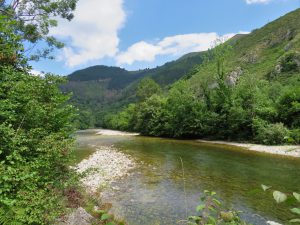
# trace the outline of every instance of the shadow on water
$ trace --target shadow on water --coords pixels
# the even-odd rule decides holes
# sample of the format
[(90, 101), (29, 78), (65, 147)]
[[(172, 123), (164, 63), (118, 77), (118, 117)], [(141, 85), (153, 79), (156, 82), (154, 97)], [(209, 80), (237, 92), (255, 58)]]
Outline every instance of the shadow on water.
[[(287, 204), (277, 204), (273, 201), (271, 193), (262, 192), (260, 184), (270, 185), (279, 190), (288, 192), (300, 191), (300, 160), (250, 152), (234, 147), (206, 144), (193, 141), (183, 141), (167, 139), (140, 137), (118, 136), (100, 136), (93, 133), (85, 134), (80, 133), (77, 139), (78, 155), (83, 154), (84, 149), (94, 151), (99, 145), (114, 145), (123, 152), (132, 156), (139, 164), (138, 168), (128, 177), (117, 182), (113, 186), (117, 187), (114, 192), (110, 191), (104, 192), (105, 200), (113, 203), (112, 211), (118, 216), (125, 219), (131, 225), (146, 224), (174, 224), (181, 219), (186, 219), (186, 206), (190, 215), (195, 214), (195, 207), (199, 201), (200, 194), (205, 190), (212, 190), (217, 192), (219, 197), (227, 207), (234, 207), (244, 212), (243, 217), (254, 224), (265, 224), (265, 220), (285, 221), (291, 217)], [(185, 203), (185, 195), (183, 189), (183, 179), (180, 158), (182, 158), (185, 172), (187, 207)]]

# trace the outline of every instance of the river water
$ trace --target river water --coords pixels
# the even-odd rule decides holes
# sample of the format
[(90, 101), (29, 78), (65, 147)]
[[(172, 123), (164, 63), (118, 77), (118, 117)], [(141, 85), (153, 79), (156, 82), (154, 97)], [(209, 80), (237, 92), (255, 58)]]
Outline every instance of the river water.
[(225, 207), (233, 207), (244, 212), (240, 215), (249, 222), (260, 225), (266, 224), (267, 219), (283, 223), (294, 216), (288, 211), (295, 203), (292, 199), (286, 203), (276, 204), (272, 198), (272, 193), (262, 191), (261, 184), (267, 185), (284, 192), (300, 192), (300, 159), (289, 158), (259, 153), (251, 152), (235, 147), (200, 143), (195, 141), (189, 141), (133, 136), (108, 136), (96, 135), (94, 129), (77, 133), (77, 149), (76, 154), (78, 162), (89, 155), (100, 145), (113, 145), (122, 152), (131, 155), (139, 165), (129, 176), (112, 184), (113, 189), (104, 190), (104, 201), (114, 204), (111, 210), (118, 218), (125, 220), (130, 225), (178, 224), (182, 220), (186, 218), (186, 214), (195, 215), (195, 208), (200, 201), (200, 196), (204, 190), (215, 191)]

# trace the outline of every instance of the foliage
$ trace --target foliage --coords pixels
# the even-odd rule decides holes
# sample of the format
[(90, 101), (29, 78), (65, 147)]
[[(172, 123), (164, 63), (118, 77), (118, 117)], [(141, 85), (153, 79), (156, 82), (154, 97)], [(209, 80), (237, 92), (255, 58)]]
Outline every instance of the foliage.
[[(300, 102), (299, 93), (300, 80), (298, 70), (298, 56), (295, 50), (300, 44), (296, 34), (300, 31), (291, 21), (299, 21), (299, 9), (289, 14), (248, 35), (239, 37), (217, 46), (204, 54), (205, 62), (194, 70), (195, 75), (190, 75), (183, 81), (179, 81), (172, 85), (164, 97), (166, 104), (157, 105), (160, 109), (148, 108), (150, 117), (144, 117), (143, 134), (158, 136), (181, 137), (187, 138), (196, 137), (202, 137), (229, 140), (249, 140), (265, 144), (299, 143), (299, 106)], [(283, 68), (275, 78), (269, 79), (267, 74), (276, 67), (279, 59)], [(154, 128), (147, 129), (148, 120), (152, 124), (160, 124)], [(155, 122), (153, 112), (162, 112)], [(279, 35), (278, 37), (267, 34), (271, 30)], [(143, 107), (142, 111), (145, 116), (147, 107)], [(265, 44), (271, 40), (273, 44)], [(266, 41), (266, 35), (271, 39)], [(139, 115), (139, 111), (135, 115)]]
[[(103, 118), (126, 107), (128, 104), (135, 103), (137, 99), (135, 92), (140, 81), (146, 77), (153, 79), (160, 87), (166, 87), (176, 81), (183, 77), (198, 64), (200, 64), (203, 60), (203, 53), (198, 53), (196, 54), (187, 54), (179, 59), (165, 64), (156, 68), (133, 71), (128, 71), (118, 67), (96, 66), (89, 67), (85, 69), (76, 71), (68, 76), (69, 82), (65, 84), (61, 87), (64, 92), (73, 92), (71, 103), (80, 109), (92, 112), (93, 115), (96, 115), (92, 122), (95, 122), (89, 127), (103, 127), (108, 126)], [(78, 127), (83, 127), (84, 125), (77, 124), (80, 126)]]
[(260, 119), (255, 119), (253, 125), (256, 127), (254, 128), (256, 132), (255, 139), (257, 142), (269, 145), (283, 144), (287, 142), (287, 140), (289, 137), (290, 133), (288, 129), (281, 123), (269, 124), (264, 121), (258, 120)]
[(286, 54), (280, 59), (280, 62), (281, 70), (284, 72), (298, 71), (300, 67), (298, 64), (300, 63), (296, 61), (298, 60), (299, 62), (300, 58), (300, 54), (295, 52), (290, 52)]
[[(75, 115), (73, 107), (67, 103), (69, 95), (63, 95), (59, 88), (64, 79), (50, 74), (45, 75), (45, 77), (34, 76), (29, 73), (30, 68), (27, 63), (27, 59), (24, 53), (23, 40), (35, 42), (48, 32), (40, 31), (30, 32), (30, 21), (23, 24), (19, 17), (23, 11), (31, 10), (28, 16), (35, 15), (35, 10), (43, 6), (40, 1), (22, 1), (12, 1), (14, 6), (6, 5), (7, 1), (2, 2), (1, 6), (0, 25), (0, 146), (0, 224), (52, 224), (64, 211), (68, 196), (64, 196), (65, 191), (77, 184), (77, 178), (69, 167), (73, 140), (71, 136), (73, 129), (72, 121)], [(44, 26), (49, 20), (48, 16), (53, 15), (54, 6), (49, 8), (44, 3), (44, 10), (43, 17), (36, 25)], [(63, 13), (62, 9), (57, 9), (56, 15)], [(35, 35), (37, 39), (31, 39)]]
[(199, 214), (198, 216), (190, 216), (187, 224), (192, 225), (212, 225), (225, 224), (230, 225), (228, 224), (237, 225), (246, 225), (246, 222), (242, 221), (239, 216), (240, 212), (233, 210), (224, 210), (220, 201), (215, 197), (216, 193), (205, 190), (204, 193), (203, 197), (201, 197), (201, 202), (203, 202), (199, 205), (198, 205), (196, 209)]
[(299, 120), (300, 116), (299, 111), (300, 100), (299, 95), (299, 79), (292, 84), (270, 81), (261, 79), (245, 71), (234, 84), (227, 82), (231, 75), (228, 68), (228, 57), (224, 57), (231, 54), (231, 48), (225, 43), (209, 51), (207, 56), (208, 60), (202, 67), (210, 67), (209, 74), (207, 77), (202, 77), (197, 83), (194, 78), (181, 80), (172, 85), (165, 95), (153, 95), (154, 91), (150, 87), (155, 86), (152, 81), (144, 80), (138, 90), (137, 95), (141, 96), (139, 102), (135, 104), (134, 110), (129, 112), (125, 110), (120, 112), (115, 116), (109, 115), (113, 122), (106, 121), (107, 126), (111, 128), (133, 131), (137, 131), (145, 135), (156, 136), (163, 136), (180, 138), (209, 137), (228, 140), (251, 140), (263, 144), (274, 145), (288, 143), (299, 143)]
[(159, 95), (161, 93), (161, 89), (159, 85), (153, 80), (149, 78), (145, 78), (141, 80), (137, 88), (136, 92), (137, 98), (141, 101), (143, 101), (155, 94)]
[(2, 175), (0, 178), (0, 208), (9, 213), (8, 223), (29, 224), (35, 223), (40, 224), (48, 223), (57, 217), (62, 210), (63, 206), (63, 191), (69, 184), (72, 172), (69, 170), (68, 165), (70, 157), (72, 140), (69, 135), (73, 132), (71, 121), (73, 117), (73, 107), (65, 103), (69, 97), (61, 94), (58, 87), (62, 79), (48, 74), (45, 78), (31, 76), (25, 72), (19, 71), (10, 66), (0, 66), (0, 73), (0, 171)]
[(300, 87), (299, 85), (297, 86), (292, 86), (287, 88), (281, 95), (278, 101), (278, 109), (280, 116), (281, 120), (282, 120), (290, 127), (295, 128), (299, 128), (300, 126)]
[(36, 53), (31, 55), (31, 59), (37, 60), (41, 57), (48, 57), (50, 52), (56, 47), (63, 47), (63, 44), (55, 39), (53, 36), (49, 36), (49, 28), (57, 26), (57, 20), (55, 19), (60, 17), (64, 19), (71, 20), (73, 17), (72, 11), (74, 10), (76, 6), (77, 0), (58, 0), (54, 1), (32, 0), (13, 0), (11, 1), (1, 1), (0, 10), (2, 15), (6, 15), (6, 20), (13, 21), (15, 24), (14, 29), (15, 33), (19, 35), (22, 41), (27, 43), (30, 47), (26, 50), (32, 50), (41, 40), (47, 43), (49, 47), (43, 50), (37, 49)]
[[(278, 203), (278, 204), (286, 201), (290, 198), (295, 199), (298, 204), (298, 207), (291, 208), (290, 211), (297, 217), (290, 220), (289, 219), (289, 223), (294, 224), (294, 223), (296, 224), (300, 223), (300, 194), (295, 192), (288, 194), (275, 190), (272, 191), (274, 200)], [(272, 187), (268, 186), (262, 184), (262, 187), (264, 191), (270, 191)]]
[(13, 65), (17, 67), (24, 66), (25, 62), (26, 64), (24, 57), (22, 56), (23, 48), (22, 44), (20, 42), (21, 38), (20, 35), (16, 34), (15, 31), (16, 22), (9, 19), (9, 17), (4, 15), (0, 14), (0, 47), (1, 45), (0, 52), (0, 61), (1, 65)]
[(124, 223), (123, 222), (119, 222), (115, 221), (115, 220), (112, 215), (108, 214), (106, 210), (97, 210), (96, 212), (97, 216), (99, 219), (100, 224), (107, 225), (124, 225)]

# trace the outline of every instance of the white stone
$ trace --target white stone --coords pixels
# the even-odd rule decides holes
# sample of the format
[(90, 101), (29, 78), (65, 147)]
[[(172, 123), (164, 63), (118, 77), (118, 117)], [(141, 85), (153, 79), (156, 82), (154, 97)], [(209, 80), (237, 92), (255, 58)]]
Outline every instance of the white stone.
[(87, 159), (82, 160), (75, 168), (76, 171), (81, 174), (86, 173), (85, 177), (81, 179), (82, 183), (86, 187), (88, 191), (92, 193), (96, 192), (99, 187), (107, 186), (112, 182), (124, 176), (128, 175), (129, 170), (133, 169), (136, 165), (134, 161), (131, 157), (120, 152), (116, 149), (111, 146), (102, 146), (96, 149), (98, 150)]

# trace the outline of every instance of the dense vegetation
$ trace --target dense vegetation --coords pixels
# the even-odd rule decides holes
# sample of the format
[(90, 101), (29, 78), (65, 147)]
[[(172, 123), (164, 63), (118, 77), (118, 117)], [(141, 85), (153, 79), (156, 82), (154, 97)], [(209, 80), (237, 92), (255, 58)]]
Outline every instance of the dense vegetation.
[(76, 122), (77, 127), (82, 129), (96, 126), (97, 127), (104, 126), (104, 119), (105, 115), (120, 111), (121, 108), (137, 100), (135, 96), (135, 92), (138, 83), (142, 78), (149, 77), (153, 79), (163, 87), (165, 87), (171, 84), (187, 74), (193, 69), (195, 65), (200, 64), (203, 60), (203, 53), (190, 53), (175, 61), (167, 63), (164, 65), (153, 69), (149, 69), (134, 71), (127, 71), (118, 67), (96, 66), (77, 71), (66, 77), (70, 81), (66, 84), (62, 85), (62, 90), (65, 92), (70, 92), (74, 93), (70, 102), (79, 108), (79, 118)]
[(197, 67), (195, 74), (190, 74), (172, 85), (165, 94), (160, 90), (152, 91), (153, 81), (148, 80), (148, 86), (143, 81), (138, 88), (140, 92), (148, 93), (146, 98), (141, 99), (137, 102), (130, 104), (117, 114), (106, 116), (105, 123), (107, 127), (124, 130), (140, 132), (145, 135), (184, 138), (196, 137), (229, 140), (244, 140), (267, 144), (300, 143), (300, 8), (252, 33), (229, 41), (210, 50), (205, 55), (206, 61)]
[[(53, 224), (64, 212), (67, 202), (66, 193), (73, 188), (73, 173), (69, 168), (69, 163), (72, 147), (72, 141), (74, 110), (72, 106), (67, 103), (69, 96), (63, 95), (58, 87), (64, 79), (50, 74), (41, 77), (30, 75), (30, 68), (27, 63), (28, 59), (24, 53), (24, 43), (30, 43), (34, 44), (45, 39), (49, 40), (50, 48), (54, 45), (55, 39), (49, 39), (47, 29), (56, 22), (49, 20), (48, 16), (53, 15), (65, 17), (70, 17), (76, 1), (61, 1), (61, 4), (44, 3), (25, 5), (29, 1), (14, 1), (8, 6), (5, 1), (0, 1), (1, 11), (0, 22), (0, 152), (0, 224)], [(31, 56), (36, 59), (40, 56), (45, 56), (52, 49), (48, 49), (41, 55), (37, 53)], [(28, 9), (30, 14), (25, 18)]]

